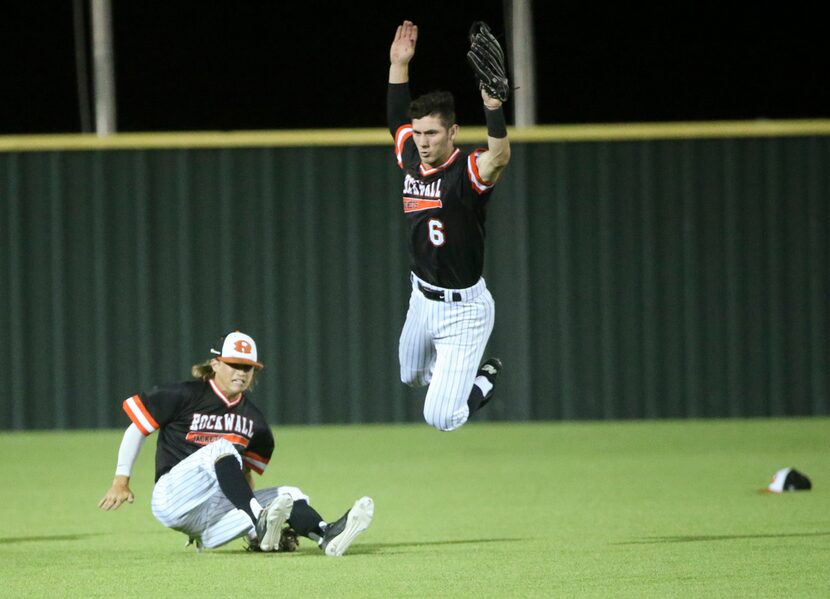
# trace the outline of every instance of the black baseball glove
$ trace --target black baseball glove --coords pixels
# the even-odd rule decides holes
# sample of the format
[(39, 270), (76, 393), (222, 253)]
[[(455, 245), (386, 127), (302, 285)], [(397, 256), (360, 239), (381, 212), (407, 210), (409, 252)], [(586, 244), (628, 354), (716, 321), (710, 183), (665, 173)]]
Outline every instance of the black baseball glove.
[(278, 551), (285, 552), (291, 552), (296, 551), (299, 546), (299, 539), (297, 534), (293, 529), (286, 527), (282, 529), (280, 538), (278, 544)]
[[(282, 552), (293, 552), (297, 550), (299, 546), (299, 538), (296, 532), (286, 525), (281, 531), (279, 542), (275, 551)], [(258, 540), (249, 541), (245, 549), (250, 552), (262, 552)]]
[(479, 87), (485, 90), (490, 97), (499, 99), (503, 102), (507, 100), (510, 90), (509, 83), (506, 72), (504, 52), (496, 39), (492, 34), (488, 25), (480, 21), (475, 21), (472, 26), (469, 33), (470, 49), (467, 54), (468, 61), (474, 72), (479, 83)]

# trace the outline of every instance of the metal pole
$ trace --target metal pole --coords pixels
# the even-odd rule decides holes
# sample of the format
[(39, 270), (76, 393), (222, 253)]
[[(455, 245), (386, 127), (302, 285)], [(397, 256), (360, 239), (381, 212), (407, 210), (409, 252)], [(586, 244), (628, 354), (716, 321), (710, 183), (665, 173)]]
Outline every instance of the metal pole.
[(117, 128), (116, 124), (115, 87), (113, 57), (111, 6), (110, 0), (91, 0), (93, 32), (94, 58), (94, 83), (96, 118), (96, 133), (100, 136), (105, 136), (116, 132)]
[(512, 76), (511, 85), (518, 87), (513, 96), (515, 126), (520, 127), (527, 127), (536, 125), (536, 97), (535, 74), (535, 60), (533, 42), (532, 11), (532, 0), (505, 0), (505, 9), (509, 30), (510, 59)]

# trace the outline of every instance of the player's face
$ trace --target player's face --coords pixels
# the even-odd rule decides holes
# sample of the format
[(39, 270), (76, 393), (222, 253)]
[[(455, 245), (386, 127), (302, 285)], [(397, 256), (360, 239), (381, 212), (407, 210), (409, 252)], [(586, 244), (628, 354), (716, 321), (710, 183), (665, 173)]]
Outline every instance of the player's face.
[(230, 364), (217, 360), (213, 360), (212, 363), (215, 374), (214, 378), (215, 382), (226, 397), (233, 399), (248, 388), (253, 380), (254, 372), (254, 367), (250, 365)]
[(438, 117), (431, 115), (412, 120), (413, 132), (413, 139), (418, 149), (422, 163), (431, 167), (437, 167), (444, 163), (450, 156), (454, 149), (454, 141), (459, 127), (454, 124), (449, 129), (444, 126)]

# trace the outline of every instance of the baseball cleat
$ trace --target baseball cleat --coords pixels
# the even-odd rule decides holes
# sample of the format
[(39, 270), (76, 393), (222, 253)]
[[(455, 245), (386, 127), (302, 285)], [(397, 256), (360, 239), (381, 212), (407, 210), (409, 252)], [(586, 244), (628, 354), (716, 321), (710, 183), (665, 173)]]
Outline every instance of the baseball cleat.
[(259, 549), (264, 552), (277, 551), (282, 528), (284, 524), (290, 516), (293, 506), (293, 498), (288, 493), (284, 493), (277, 496), (267, 507), (263, 509), (258, 518), (256, 526), (256, 532), (259, 542)]
[(367, 529), (371, 523), (374, 511), (373, 500), (367, 496), (357, 500), (349, 511), (336, 521), (328, 525), (325, 532), (320, 546), (328, 557), (342, 556), (358, 535)]
[(479, 409), (483, 407), (492, 399), (496, 381), (503, 366), (501, 361), (499, 358), (491, 357), (484, 362), (479, 369), (476, 376), (483, 376), (494, 386), (484, 398), (479, 407)]

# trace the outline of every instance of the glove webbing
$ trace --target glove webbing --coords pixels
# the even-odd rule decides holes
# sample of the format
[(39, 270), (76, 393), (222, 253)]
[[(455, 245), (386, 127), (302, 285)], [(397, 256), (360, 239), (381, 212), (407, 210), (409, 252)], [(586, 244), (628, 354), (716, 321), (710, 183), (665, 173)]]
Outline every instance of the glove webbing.
[(504, 64), (504, 55), (500, 45), (494, 36), (488, 32), (486, 33), (479, 33), (472, 36), (471, 43), (472, 50), (480, 48), (484, 50), (496, 61), (500, 64)]
[(503, 50), (484, 22), (474, 22), (470, 30), (469, 38), (471, 46), (467, 54), (468, 62), (479, 80), (479, 84), (490, 96), (505, 101), (509, 93), (509, 82), (507, 78)]

